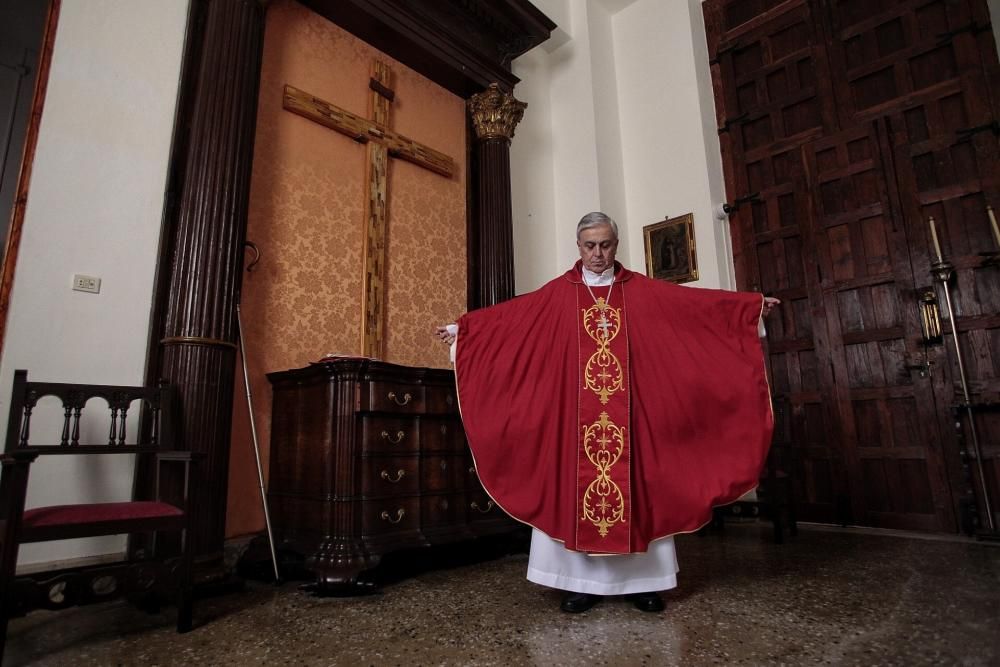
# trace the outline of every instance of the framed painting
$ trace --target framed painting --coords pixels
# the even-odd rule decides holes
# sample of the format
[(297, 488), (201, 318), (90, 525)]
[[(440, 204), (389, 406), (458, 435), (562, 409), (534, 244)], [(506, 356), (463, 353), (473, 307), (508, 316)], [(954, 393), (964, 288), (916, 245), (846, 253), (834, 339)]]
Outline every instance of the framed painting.
[(645, 250), (646, 272), (649, 277), (679, 283), (691, 282), (698, 279), (697, 259), (693, 225), (693, 214), (689, 213), (676, 218), (668, 218), (660, 222), (643, 227)]

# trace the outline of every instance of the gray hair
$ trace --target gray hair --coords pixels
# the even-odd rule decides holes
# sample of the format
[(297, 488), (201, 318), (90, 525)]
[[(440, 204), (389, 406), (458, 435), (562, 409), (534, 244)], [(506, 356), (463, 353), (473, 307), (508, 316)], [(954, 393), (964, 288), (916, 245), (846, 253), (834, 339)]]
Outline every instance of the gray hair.
[(618, 239), (619, 232), (617, 223), (603, 212), (591, 212), (582, 217), (577, 226), (576, 233), (577, 240), (579, 240), (581, 232), (587, 229), (605, 224), (610, 225), (615, 239)]

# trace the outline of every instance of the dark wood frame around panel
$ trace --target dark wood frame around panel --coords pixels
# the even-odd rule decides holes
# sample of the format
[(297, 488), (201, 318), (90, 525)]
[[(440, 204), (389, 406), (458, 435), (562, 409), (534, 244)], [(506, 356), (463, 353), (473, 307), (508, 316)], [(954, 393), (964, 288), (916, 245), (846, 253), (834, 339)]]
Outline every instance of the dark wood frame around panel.
[(42, 112), (46, 95), (49, 71), (61, 4), (61, 0), (50, 0), (44, 31), (32, 104), (22, 157), (9, 229), (0, 268), (0, 349), (2, 349), (6, 332), (10, 301), (30, 183)]

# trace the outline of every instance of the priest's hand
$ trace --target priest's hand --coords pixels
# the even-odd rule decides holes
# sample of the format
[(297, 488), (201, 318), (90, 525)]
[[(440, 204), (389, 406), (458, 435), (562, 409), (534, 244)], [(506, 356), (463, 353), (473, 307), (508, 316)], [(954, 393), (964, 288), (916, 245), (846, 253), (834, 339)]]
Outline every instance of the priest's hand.
[(770, 314), (773, 309), (782, 302), (778, 299), (773, 297), (764, 297), (764, 305), (762, 313), (765, 317)]
[(443, 342), (449, 345), (455, 342), (456, 336), (448, 331), (448, 325), (443, 325), (436, 327), (435, 331), (435, 335)]

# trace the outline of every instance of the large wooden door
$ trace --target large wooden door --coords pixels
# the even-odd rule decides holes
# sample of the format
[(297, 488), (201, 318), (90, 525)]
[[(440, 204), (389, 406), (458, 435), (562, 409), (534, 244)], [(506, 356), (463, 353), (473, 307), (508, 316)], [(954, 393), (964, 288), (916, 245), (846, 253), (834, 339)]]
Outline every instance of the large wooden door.
[[(834, 409), (832, 369), (825, 360), (829, 356), (823, 300), (811, 268), (813, 242), (809, 225), (804, 225), (810, 206), (800, 146), (836, 129), (836, 117), (823, 107), (822, 100), (832, 95), (821, 35), (817, 34), (810, 6), (803, 2), (757, 4), (765, 14), (757, 18), (744, 3), (705, 3), (710, 45), (716, 56), (716, 101), (729, 200), (748, 199), (735, 215), (732, 230), (737, 277), (740, 287), (778, 296), (784, 301), (780, 315), (768, 321), (769, 365), (776, 420), (775, 445), (794, 453), (799, 510), (805, 518), (832, 522), (845, 513), (847, 495), (846, 476)], [(726, 39), (712, 44), (713, 24)]]
[[(775, 441), (790, 445), (795, 453), (800, 512), (808, 519), (935, 531), (955, 531), (970, 493), (982, 484), (955, 441), (950, 408), (962, 398), (948, 320), (943, 340), (929, 343), (923, 339), (918, 302), (929, 293), (943, 308), (944, 294), (932, 281), (928, 217), (936, 217), (947, 257), (957, 266), (953, 288), (958, 333), (976, 402), (1000, 398), (1000, 269), (983, 255), (996, 250), (985, 209), (988, 202), (1000, 209), (996, 100), (1000, 89), (996, 56), (984, 0), (707, 0), (705, 9), (729, 199), (746, 201), (731, 219), (738, 286), (780, 296), (785, 303), (770, 325), (768, 355), (778, 423)], [(979, 423), (987, 485), (996, 493), (999, 424), (984, 416)]]
[(886, 140), (884, 122), (871, 122), (803, 146), (808, 186), (813, 204), (807, 224), (812, 227), (816, 254), (816, 275), (822, 295), (829, 338), (829, 362), (833, 369), (835, 410), (839, 425), (840, 449), (847, 462), (850, 518), (865, 525), (943, 531), (956, 528), (936, 415), (938, 408), (926, 364), (927, 348), (922, 343), (915, 279), (905, 227), (891, 203), (893, 175), (890, 162), (880, 148)]

